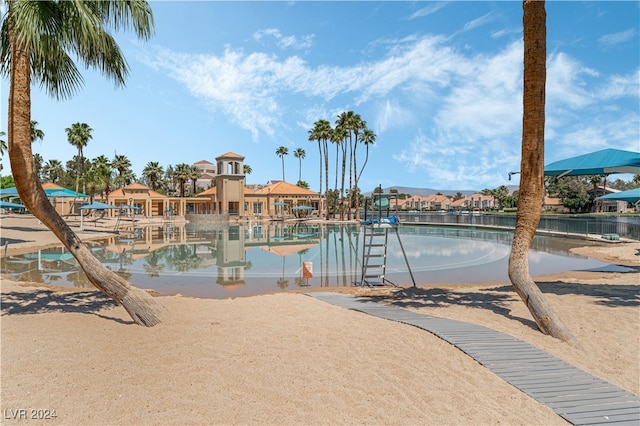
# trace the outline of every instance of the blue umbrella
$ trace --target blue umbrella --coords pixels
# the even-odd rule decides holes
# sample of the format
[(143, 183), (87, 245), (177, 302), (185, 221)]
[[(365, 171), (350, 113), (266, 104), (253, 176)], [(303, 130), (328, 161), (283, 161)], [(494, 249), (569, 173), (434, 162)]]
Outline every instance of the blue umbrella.
[(79, 208), (82, 210), (97, 210), (112, 209), (116, 209), (120, 207), (109, 204), (94, 201), (93, 203), (86, 204)]

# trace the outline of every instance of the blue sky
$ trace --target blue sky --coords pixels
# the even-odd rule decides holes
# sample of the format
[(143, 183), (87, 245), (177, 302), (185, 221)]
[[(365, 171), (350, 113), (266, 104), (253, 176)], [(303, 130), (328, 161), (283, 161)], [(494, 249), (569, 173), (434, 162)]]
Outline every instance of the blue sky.
[[(127, 155), (138, 177), (148, 161), (157, 161), (163, 166), (209, 160), (229, 150), (243, 155), (253, 171), (247, 178), (248, 183), (262, 183), (282, 178), (281, 159), (274, 153), (280, 145), (290, 149), (285, 159), (285, 179), (296, 183), (299, 164), (292, 151), (303, 147), (302, 178), (318, 191), (319, 163), (317, 143), (308, 141), (308, 131), (319, 118), (334, 122), (343, 110), (357, 112), (377, 136), (360, 182), (363, 192), (380, 185), (476, 190), (518, 183), (518, 174), (509, 182), (506, 173), (519, 170), (522, 110), (522, 3), (514, 1), (434, 2), (421, 1), (405, 2), (183, 2), (153, 1), (156, 35), (146, 43), (139, 43), (131, 32), (116, 35), (132, 71), (125, 89), (114, 89), (112, 82), (92, 71), (84, 71), (85, 87), (70, 100), (56, 102), (35, 86), (32, 93), (32, 116), (46, 136), (32, 147), (46, 160), (68, 161), (77, 151), (68, 143), (64, 129), (80, 121), (93, 127), (93, 138), (84, 151), (85, 157)], [(605, 148), (640, 151), (640, 2), (565, 2), (547, 1), (547, 102), (545, 163)], [(2, 80), (1, 126), (6, 131), (7, 80)], [(8, 173), (9, 163), (5, 153), (3, 173)]]

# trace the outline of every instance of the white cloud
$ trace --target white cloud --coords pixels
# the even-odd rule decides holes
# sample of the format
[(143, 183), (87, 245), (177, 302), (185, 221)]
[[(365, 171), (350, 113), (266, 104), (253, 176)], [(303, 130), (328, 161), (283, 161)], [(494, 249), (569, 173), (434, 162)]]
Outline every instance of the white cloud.
[(285, 36), (277, 29), (269, 29), (256, 31), (252, 37), (257, 41), (261, 41), (267, 36), (275, 39), (278, 46), (282, 49), (289, 49), (289, 48), (301, 50), (308, 49), (313, 47), (314, 35), (305, 35), (299, 38), (293, 35)]
[[(373, 109), (368, 118), (369, 126), (378, 134), (391, 129), (396, 133), (413, 126), (420, 126), (413, 142), (399, 144), (394, 160), (427, 179), (470, 187), (489, 187), (505, 180), (507, 172), (519, 167), (522, 111), (522, 41), (514, 42), (491, 54), (464, 55), (448, 44), (448, 39), (433, 36), (381, 41), (389, 45), (388, 54), (378, 60), (348, 66), (321, 65), (313, 67), (297, 56), (280, 57), (260, 52), (248, 53), (228, 47), (221, 56), (179, 54), (169, 51), (160, 51), (150, 65), (167, 72), (215, 111), (223, 113), (257, 140), (262, 132), (270, 137), (279, 134), (289, 122), (308, 130), (319, 117), (333, 121), (339, 112), (363, 105)], [(629, 97), (637, 101), (639, 90), (639, 72), (624, 76), (613, 76), (603, 83), (599, 74), (563, 52), (557, 52), (549, 56), (547, 68), (547, 144), (583, 151), (609, 146), (627, 147), (638, 141), (637, 112), (607, 111), (609, 99)], [(267, 34), (282, 39), (276, 29)], [(304, 99), (304, 109), (294, 100)], [(581, 128), (586, 121), (594, 125)]]
[(467, 23), (466, 23), (462, 31), (467, 32), (465, 31), (470, 31), (483, 25), (492, 21), (493, 19), (492, 13), (488, 13)]
[(616, 33), (610, 34), (605, 35), (599, 38), (598, 41), (601, 45), (608, 46), (616, 45), (630, 41), (634, 39), (636, 35), (636, 31), (634, 29), (630, 29), (625, 31)]
[(410, 20), (431, 15), (446, 6), (446, 2), (431, 2), (433, 3), (428, 3), (428, 5), (418, 10), (411, 15), (408, 19)]

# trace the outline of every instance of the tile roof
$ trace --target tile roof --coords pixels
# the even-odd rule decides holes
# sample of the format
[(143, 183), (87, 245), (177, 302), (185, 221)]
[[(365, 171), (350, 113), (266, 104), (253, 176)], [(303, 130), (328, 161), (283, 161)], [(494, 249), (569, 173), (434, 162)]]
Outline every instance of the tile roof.
[(230, 152), (226, 152), (228, 153), (221, 154), (220, 156), (216, 157), (216, 160), (223, 158), (232, 158), (239, 159), (243, 160), (245, 157), (236, 153)]
[(138, 183), (133, 183), (117, 190), (110, 192), (109, 197), (115, 197), (113, 198), (120, 197), (129, 197), (125, 193), (129, 190), (141, 191), (146, 191), (150, 198), (168, 198), (168, 197), (155, 191), (151, 189), (145, 185)]
[(277, 181), (271, 185), (267, 186), (255, 191), (256, 194), (267, 195), (267, 194), (276, 195), (301, 195), (318, 196), (318, 193), (283, 181)]

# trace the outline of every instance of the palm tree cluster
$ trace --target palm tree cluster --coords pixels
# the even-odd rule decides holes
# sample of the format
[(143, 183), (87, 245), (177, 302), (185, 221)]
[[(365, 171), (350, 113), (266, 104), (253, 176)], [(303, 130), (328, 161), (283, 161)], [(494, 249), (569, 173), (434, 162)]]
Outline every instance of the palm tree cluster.
[[(87, 123), (75, 123), (66, 129), (69, 143), (78, 149), (78, 154), (64, 164), (60, 160), (52, 159), (45, 162), (39, 153), (33, 155), (38, 181), (43, 182), (51, 182), (66, 187), (75, 187), (76, 191), (85, 193), (92, 198), (99, 195), (101, 199), (108, 201), (109, 193), (116, 189), (121, 188), (134, 182), (140, 182), (161, 193), (183, 196), (197, 194), (196, 184), (202, 173), (198, 167), (184, 163), (178, 164), (174, 167), (169, 165), (166, 170), (157, 162), (148, 162), (142, 172), (142, 176), (139, 180), (132, 169), (132, 163), (126, 155), (116, 154), (111, 160), (104, 155), (91, 159), (86, 159), (83, 154), (83, 150), (92, 138), (93, 129)], [(31, 120), (31, 127), (32, 142), (44, 138), (44, 132), (38, 128), (38, 122)], [(0, 156), (6, 149), (6, 142), (0, 140)], [(189, 181), (192, 185), (188, 193), (185, 188)], [(3, 131), (0, 136), (5, 136)]]
[[(369, 152), (369, 146), (375, 142), (376, 136), (359, 114), (349, 111), (340, 114), (335, 121), (335, 127), (327, 120), (321, 119), (315, 122), (313, 128), (309, 130), (309, 141), (318, 143), (320, 163), (320, 195), (323, 191), (323, 168), (324, 170), (324, 181), (327, 200), (327, 208), (325, 214), (326, 219), (329, 219), (330, 210), (340, 212), (340, 220), (344, 220), (346, 211), (347, 219), (351, 219), (351, 211), (355, 208), (355, 219), (359, 221), (359, 208), (361, 197), (358, 184), (368, 160)], [(335, 178), (333, 192), (329, 188), (329, 142), (335, 144)], [(359, 144), (365, 144), (365, 153), (362, 165), (358, 170), (358, 153), (357, 149)], [(348, 175), (348, 185), (345, 193), (345, 181)], [(340, 176), (340, 189), (338, 192), (338, 180)]]

